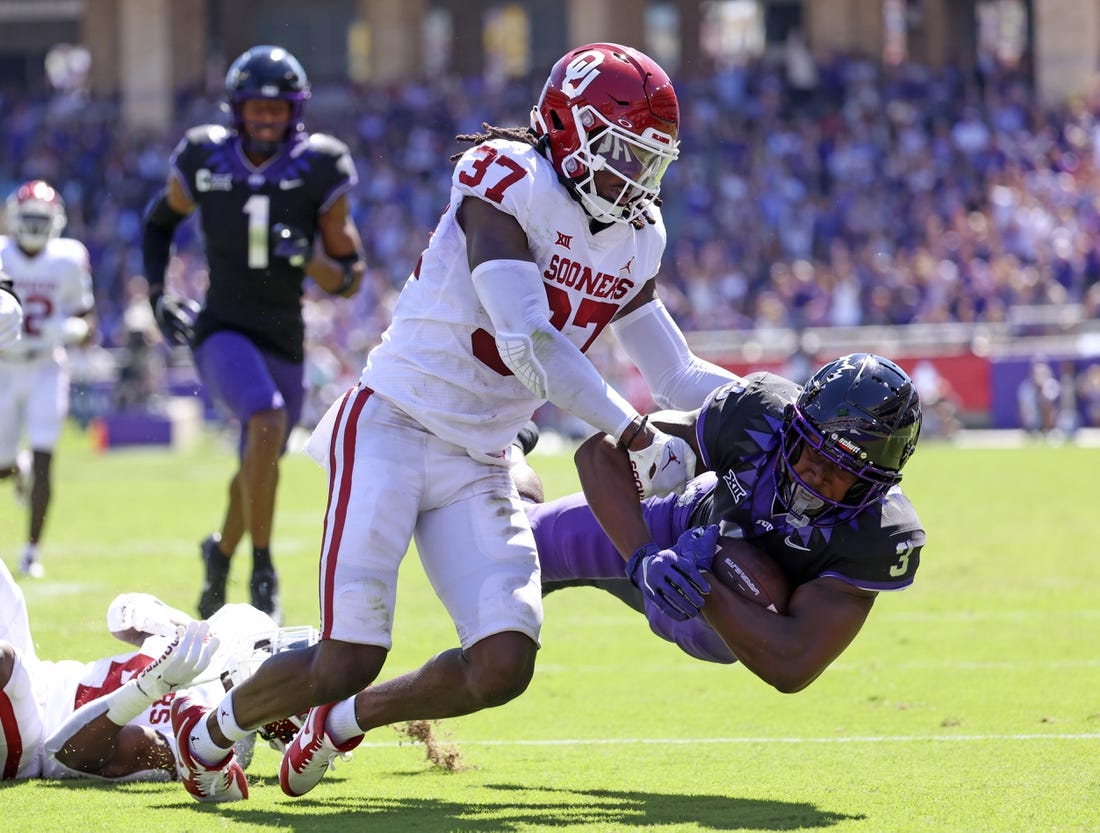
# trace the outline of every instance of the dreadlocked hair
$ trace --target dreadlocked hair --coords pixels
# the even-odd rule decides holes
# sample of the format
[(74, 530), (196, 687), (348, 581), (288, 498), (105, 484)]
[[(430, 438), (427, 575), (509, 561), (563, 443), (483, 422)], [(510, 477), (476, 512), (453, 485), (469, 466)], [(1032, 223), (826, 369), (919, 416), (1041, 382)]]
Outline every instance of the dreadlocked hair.
[[(494, 139), (503, 139), (527, 143), (534, 147), (539, 147), (541, 140), (530, 127), (502, 127), (483, 122), (482, 127), (484, 132), (473, 134), (460, 134), (455, 137), (457, 141), (475, 144), (479, 144)], [(455, 162), (464, 154), (460, 152), (450, 156), (450, 161)]]
[[(482, 126), (483, 132), (471, 134), (460, 134), (455, 137), (457, 141), (473, 144), (479, 144), (494, 139), (502, 139), (520, 142), (525, 142), (536, 148), (543, 150), (547, 143), (547, 136), (538, 137), (531, 127), (502, 127), (483, 122)], [(651, 225), (656, 222), (648, 210), (643, 210), (640, 216), (634, 218), (630, 224), (636, 229), (642, 229), (646, 223)], [(448, 158), (452, 162), (456, 162), (463, 156), (464, 152), (454, 153)], [(657, 206), (662, 204), (660, 197), (655, 197), (651, 204)], [(562, 179), (563, 184), (570, 189), (575, 187), (567, 180)]]

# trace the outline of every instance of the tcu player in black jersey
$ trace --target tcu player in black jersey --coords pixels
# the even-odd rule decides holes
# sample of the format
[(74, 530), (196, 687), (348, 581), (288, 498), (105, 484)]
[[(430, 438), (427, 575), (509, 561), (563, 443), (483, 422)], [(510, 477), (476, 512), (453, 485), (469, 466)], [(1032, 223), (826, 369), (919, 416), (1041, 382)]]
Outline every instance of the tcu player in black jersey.
[[(838, 358), (817, 371), (804, 388), (772, 373), (755, 373), (716, 389), (698, 412), (663, 411), (649, 417), (664, 431), (687, 439), (698, 454), (697, 473), (682, 494), (638, 500), (626, 452), (608, 435), (596, 435), (579, 448), (576, 457), (584, 493), (530, 507), (546, 593), (566, 586), (600, 586), (645, 613), (653, 631), (696, 658), (720, 663), (740, 662), (782, 692), (796, 692), (809, 684), (845, 649), (863, 625), (879, 591), (900, 590), (912, 584), (926, 536), (915, 511), (898, 484), (920, 433), (921, 411), (913, 381), (895, 363), (867, 353)], [(793, 590), (786, 616), (769, 612), (701, 573), (710, 570), (718, 532), (743, 538), (766, 550), (781, 566)]]
[[(200, 616), (208, 617), (224, 604), (229, 558), (246, 531), (252, 537), (251, 603), (279, 620), (278, 583), (270, 552), (279, 460), (290, 430), (299, 419), (303, 402), (304, 325), (300, 303), (306, 274), (330, 294), (349, 298), (357, 292), (364, 269), (361, 240), (350, 216), (347, 194), (358, 178), (346, 146), (331, 136), (304, 131), (302, 109), (311, 92), (306, 75), (296, 58), (278, 46), (255, 46), (235, 60), (225, 80), (232, 126), (203, 125), (190, 130), (174, 151), (166, 189), (153, 200), (145, 220), (143, 254), (151, 301), (161, 330), (172, 342), (191, 345), (196, 368), (209, 395), (241, 422), (240, 465), (230, 484), (228, 506), (221, 530), (201, 542), (206, 581), (198, 605)], [(203, 307), (166, 291), (164, 282), (174, 230), (197, 206), (200, 211), (209, 270), (209, 286)]]

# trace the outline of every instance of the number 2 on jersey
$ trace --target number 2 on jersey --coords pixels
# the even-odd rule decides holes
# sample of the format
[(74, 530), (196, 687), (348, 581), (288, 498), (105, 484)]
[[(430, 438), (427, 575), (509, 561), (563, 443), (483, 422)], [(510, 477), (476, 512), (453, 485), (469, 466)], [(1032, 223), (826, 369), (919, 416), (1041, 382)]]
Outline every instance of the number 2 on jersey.
[(264, 195), (254, 194), (243, 205), (243, 210), (248, 217), (248, 266), (253, 269), (267, 269), (269, 262), (269, 244), (270, 198)]

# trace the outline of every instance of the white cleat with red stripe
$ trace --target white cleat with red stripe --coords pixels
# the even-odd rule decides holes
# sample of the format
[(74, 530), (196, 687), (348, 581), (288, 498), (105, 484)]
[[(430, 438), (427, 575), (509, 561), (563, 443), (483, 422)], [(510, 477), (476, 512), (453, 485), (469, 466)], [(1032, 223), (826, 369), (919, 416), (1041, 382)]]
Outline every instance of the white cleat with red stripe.
[(325, 731), (325, 721), (335, 703), (311, 709), (304, 723), (285, 752), (280, 768), (280, 785), (284, 793), (293, 797), (304, 795), (316, 786), (330, 767), (336, 755), (345, 756), (362, 742), (363, 734), (338, 745)]
[(192, 729), (212, 711), (209, 706), (186, 695), (175, 697), (171, 706), (171, 722), (177, 745), (177, 769), (186, 791), (199, 802), (216, 803), (242, 800), (248, 798), (248, 789), (245, 775), (232, 750), (219, 762), (211, 765), (205, 764), (191, 753), (189, 737)]

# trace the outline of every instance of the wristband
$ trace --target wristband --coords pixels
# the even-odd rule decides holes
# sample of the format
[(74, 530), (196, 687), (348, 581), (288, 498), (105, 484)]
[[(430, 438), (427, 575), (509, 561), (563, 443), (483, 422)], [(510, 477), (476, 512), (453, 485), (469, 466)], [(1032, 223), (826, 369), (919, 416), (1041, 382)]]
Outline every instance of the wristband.
[(648, 421), (648, 414), (642, 416), (637, 426), (628, 439), (624, 441), (620, 439), (618, 444), (621, 449), (629, 451), (631, 444), (642, 431), (645, 427)]
[(106, 697), (108, 704), (106, 715), (111, 722), (119, 726), (125, 726), (149, 707), (157, 698), (144, 693), (138, 684), (137, 679), (133, 679)]

